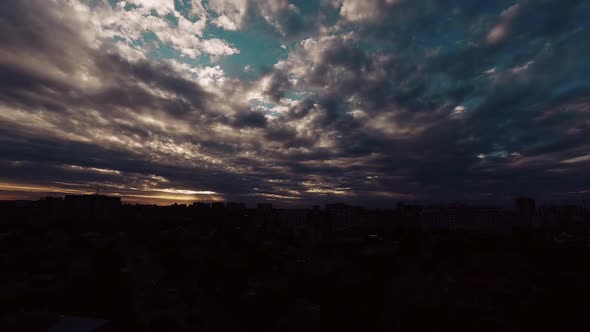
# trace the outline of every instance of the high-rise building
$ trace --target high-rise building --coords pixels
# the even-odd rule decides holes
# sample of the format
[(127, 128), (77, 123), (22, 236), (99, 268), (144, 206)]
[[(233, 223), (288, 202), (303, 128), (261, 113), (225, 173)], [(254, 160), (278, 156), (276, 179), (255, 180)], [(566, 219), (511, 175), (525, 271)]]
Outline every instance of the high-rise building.
[(515, 199), (515, 205), (518, 211), (521, 215), (531, 216), (535, 215), (536, 211), (536, 204), (534, 199), (526, 197), (519, 197)]
[(457, 206), (442, 206), (440, 207), (432, 207), (426, 208), (422, 211), (420, 221), (421, 228), (425, 231), (444, 230), (454, 230), (484, 233), (508, 233), (512, 230), (509, 220), (501, 209), (495, 208), (479, 207)]
[(209, 203), (198, 202), (194, 202), (191, 206), (196, 209), (201, 210), (209, 209), (211, 208), (211, 204)]
[(65, 195), (64, 204), (65, 213), (68, 220), (96, 222), (117, 222), (120, 220), (121, 210), (121, 198), (94, 194), (96, 195)]
[(212, 202), (211, 204), (211, 208), (215, 210), (223, 210), (227, 207), (226, 206), (225, 202)]
[(333, 204), (326, 204), (326, 212), (329, 220), (330, 220), (333, 231), (341, 231), (349, 229), (352, 227), (352, 206), (342, 203), (337, 203)]
[(272, 210), (273, 208), (273, 207), (272, 203), (258, 203), (257, 206), (257, 210), (264, 211), (268, 210)]
[(243, 210), (245, 209), (245, 205), (244, 203), (232, 202), (227, 202), (225, 206), (226, 206), (226, 209), (231, 210)]
[(279, 223), (283, 228), (291, 230), (302, 230), (306, 227), (307, 213), (304, 209), (284, 209), (277, 211), (277, 215)]

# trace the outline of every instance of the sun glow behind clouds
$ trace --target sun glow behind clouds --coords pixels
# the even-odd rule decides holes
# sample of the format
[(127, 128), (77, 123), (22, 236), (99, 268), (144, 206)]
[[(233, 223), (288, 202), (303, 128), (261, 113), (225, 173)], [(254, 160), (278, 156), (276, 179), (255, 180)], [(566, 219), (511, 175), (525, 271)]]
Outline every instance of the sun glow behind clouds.
[(187, 195), (219, 195), (218, 193), (211, 191), (197, 191), (191, 190), (173, 189), (161, 189), (160, 191), (168, 193), (178, 194)]
[[(121, 197), (124, 203), (140, 203), (161, 204), (169, 204), (180, 201), (184, 202), (205, 201), (224, 201), (224, 196), (218, 193), (211, 191), (199, 191), (167, 188), (163, 189), (153, 188), (127, 188), (123, 186), (116, 186), (112, 187), (108, 186), (102, 187), (98, 186), (100, 192), (98, 193)], [(0, 197), (3, 199), (37, 199), (46, 196), (51, 196), (69, 194), (91, 194), (96, 193), (96, 186), (87, 185), (85, 189), (81, 189), (79, 183), (56, 183), (52, 185), (42, 185), (0, 182)]]
[[(0, 191), (22, 192), (33, 193), (48, 193), (46, 194), (53, 193), (82, 194), (89, 193), (91, 192), (77, 189), (66, 188), (58, 186), (44, 185), (25, 184), (19, 183), (6, 183), (0, 182)], [(38, 195), (32, 195), (37, 197)]]

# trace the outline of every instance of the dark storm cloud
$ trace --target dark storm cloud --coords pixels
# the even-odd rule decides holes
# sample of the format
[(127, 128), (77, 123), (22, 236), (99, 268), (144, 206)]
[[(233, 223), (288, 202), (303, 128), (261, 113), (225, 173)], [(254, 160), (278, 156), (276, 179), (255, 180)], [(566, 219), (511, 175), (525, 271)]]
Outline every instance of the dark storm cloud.
[[(227, 83), (218, 94), (186, 76), (171, 63), (137, 57), (113, 43), (87, 35), (80, 20), (60, 13), (61, 7), (52, 2), (25, 0), (0, 3), (0, 180), (54, 186), (59, 182), (89, 187), (100, 183), (124, 195), (169, 189), (214, 191), (226, 198), (261, 200), (278, 196), (306, 202), (314, 200), (383, 201), (413, 198), (466, 198), (489, 192), (499, 197), (527, 193), (552, 193), (580, 191), (588, 181), (586, 156), (590, 155), (590, 51), (586, 41), (590, 39), (590, 7), (583, 1), (529, 1), (515, 2), (346, 0), (329, 2), (333, 13), (340, 12), (338, 22), (329, 27), (306, 23), (300, 10), (285, 1), (255, 10), (290, 39), (304, 32), (313, 36), (297, 44), (272, 70), (255, 83)], [(248, 88), (284, 108), (270, 115), (246, 104)]]
[(306, 29), (306, 26), (304, 22), (305, 18), (301, 14), (299, 9), (287, 1), (273, 0), (274, 3), (269, 3), (269, 1), (263, 0), (258, 3), (258, 12), (270, 23), (276, 27), (279, 32), (286, 36), (291, 37), (297, 35)]
[[(445, 3), (426, 1), (402, 1), (391, 6), (381, 2), (374, 2), (379, 10), (369, 12), (372, 20), (362, 21), (360, 16), (354, 16), (352, 24), (360, 27), (358, 41), (335, 38), (321, 44), (319, 60), (306, 73), (302, 83), (323, 88), (318, 95), (289, 111), (289, 119), (312, 117), (317, 131), (333, 131), (338, 140), (335, 149), (342, 155), (381, 153), (382, 157), (376, 164), (364, 166), (364, 172), (374, 171), (380, 174), (404, 173), (406, 180), (418, 183), (424, 193), (431, 187), (439, 195), (445, 192), (493, 192), (511, 195), (519, 190), (510, 183), (518, 182), (521, 189), (528, 192), (572, 191), (576, 185), (572, 178), (582, 173), (584, 168), (571, 165), (566, 170), (559, 165), (568, 156), (588, 155), (588, 93), (586, 76), (589, 72), (588, 49), (583, 41), (589, 38), (587, 14), (590, 8), (580, 0), (564, 4), (554, 1), (524, 2), (517, 6), (510, 2), (492, 5), (467, 3), (444, 7)], [(390, 54), (370, 51), (363, 46), (366, 37), (386, 44)], [(503, 32), (492, 41), (490, 34), (498, 25), (503, 25)], [(363, 117), (350, 117), (355, 109), (362, 110)], [(392, 130), (375, 130), (375, 121), (382, 121), (382, 129)], [(568, 176), (561, 189), (557, 179)], [(559, 174), (552, 171), (556, 168), (563, 169)], [(299, 57), (314, 51), (305, 50)], [(277, 70), (290, 71), (283, 66)], [(447, 34), (437, 38), (436, 33)], [(409, 188), (407, 182), (400, 187)]]
[[(95, 172), (93, 168), (146, 176), (155, 175), (166, 178), (166, 183), (151, 184), (176, 188), (200, 188), (239, 195), (252, 185), (244, 183), (239, 176), (224, 170), (225, 153), (235, 149), (209, 134), (208, 126), (217, 123), (240, 128), (265, 126), (266, 118), (261, 113), (233, 106), (237, 111), (232, 115), (219, 113), (215, 108), (221, 101), (194, 82), (183, 78), (167, 64), (125, 59), (108, 45), (92, 50), (76, 31), (78, 22), (60, 18), (58, 5), (41, 1), (21, 1), (0, 4), (1, 24), (0, 40), (2, 47), (0, 54), (0, 99), (2, 103), (0, 146), (4, 181), (20, 180), (40, 184), (73, 181), (81, 185), (100, 180), (112, 186), (123, 185), (133, 188), (132, 176)], [(194, 160), (185, 166), (187, 156), (179, 155), (178, 146), (186, 143), (191, 148), (198, 145), (207, 157), (201, 164)], [(88, 70), (88, 80), (77, 77), (81, 66)], [(140, 144), (145, 142), (154, 144), (158, 153)], [(178, 124), (183, 124), (189, 132), (179, 133)], [(148, 126), (136, 120), (146, 116)], [(96, 81), (97, 87), (87, 85), (89, 81)], [(13, 122), (20, 118), (19, 126), (13, 126)], [(218, 158), (221, 161), (209, 162), (210, 158)], [(37, 168), (41, 172), (30, 172)]]
[[(160, 189), (173, 188), (214, 188), (220, 192), (231, 193), (228, 197), (237, 197), (248, 193), (246, 188), (251, 188), (254, 184), (252, 180), (219, 170), (185, 166), (181, 164), (167, 166), (157, 162), (149, 162), (144, 156), (125, 150), (108, 149), (92, 144), (45, 139), (22, 139), (17, 141), (0, 137), (0, 148), (3, 153), (3, 161), (0, 165), (1, 173), (0, 180), (7, 182), (33, 183), (37, 185), (51, 185), (57, 183), (72, 183), (91, 190), (97, 185), (122, 194), (133, 194), (133, 187), (137, 188), (136, 193), (156, 191)], [(154, 180), (153, 177), (162, 178), (166, 181)]]
[(267, 123), (267, 120), (264, 113), (255, 111), (249, 112), (251, 111), (245, 111), (238, 114), (234, 120), (233, 124), (239, 128), (242, 127), (265, 127)]
[[(15, 50), (23, 52), (29, 51), (33, 48), (38, 52), (45, 56), (50, 57), (61, 53), (69, 43), (82, 43), (82, 39), (75, 27), (65, 24), (61, 24), (55, 21), (55, 15), (58, 8), (51, 6), (42, 7), (43, 2), (30, 0), (22, 1), (5, 1), (0, 4), (0, 16), (3, 18), (0, 21), (1, 35), (3, 46), (8, 46)], [(70, 63), (67, 57), (56, 57), (52, 59), (60, 62), (56, 64), (61, 68), (72, 68)], [(49, 32), (53, 38), (48, 38)]]
[(285, 96), (286, 91), (292, 88), (292, 86), (287, 75), (284, 72), (278, 71), (277, 72), (273, 72), (268, 75), (268, 84), (263, 92), (270, 97), (273, 101), (277, 102), (278, 101)]

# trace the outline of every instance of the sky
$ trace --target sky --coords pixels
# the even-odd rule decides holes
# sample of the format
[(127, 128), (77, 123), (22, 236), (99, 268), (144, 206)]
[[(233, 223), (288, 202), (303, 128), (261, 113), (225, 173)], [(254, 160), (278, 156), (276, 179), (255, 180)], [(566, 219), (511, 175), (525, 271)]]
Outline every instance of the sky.
[(0, 1), (0, 199), (33, 199), (48, 195), (96, 192), (121, 196), (125, 202), (163, 204), (208, 201), (272, 202), (278, 205), (306, 205), (331, 202), (345, 202), (373, 206), (388, 206), (400, 201), (504, 202), (521, 195), (550, 200), (572, 200), (590, 192), (590, 1), (572, 0), (475, 1), (465, 0), (55, 0)]

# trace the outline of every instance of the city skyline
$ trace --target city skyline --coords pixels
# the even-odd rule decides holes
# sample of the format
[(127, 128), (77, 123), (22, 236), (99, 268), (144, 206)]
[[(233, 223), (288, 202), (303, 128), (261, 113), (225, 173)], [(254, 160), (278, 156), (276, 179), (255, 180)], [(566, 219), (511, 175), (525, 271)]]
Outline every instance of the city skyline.
[(87, 194), (97, 192), (121, 197), (124, 202), (167, 205), (200, 201), (272, 202), (278, 206), (304, 206), (337, 202), (370, 206), (392, 206), (398, 201), (511, 203), (516, 196), (530, 196), (540, 201), (579, 202), (590, 193), (590, 62), (590, 2), (584, 1), (531, 0), (484, 3), (470, 1), (392, 0), (177, 0), (164, 1), (144, 0), (21, 0), (0, 2), (0, 200), (34, 199), (51, 194)]

